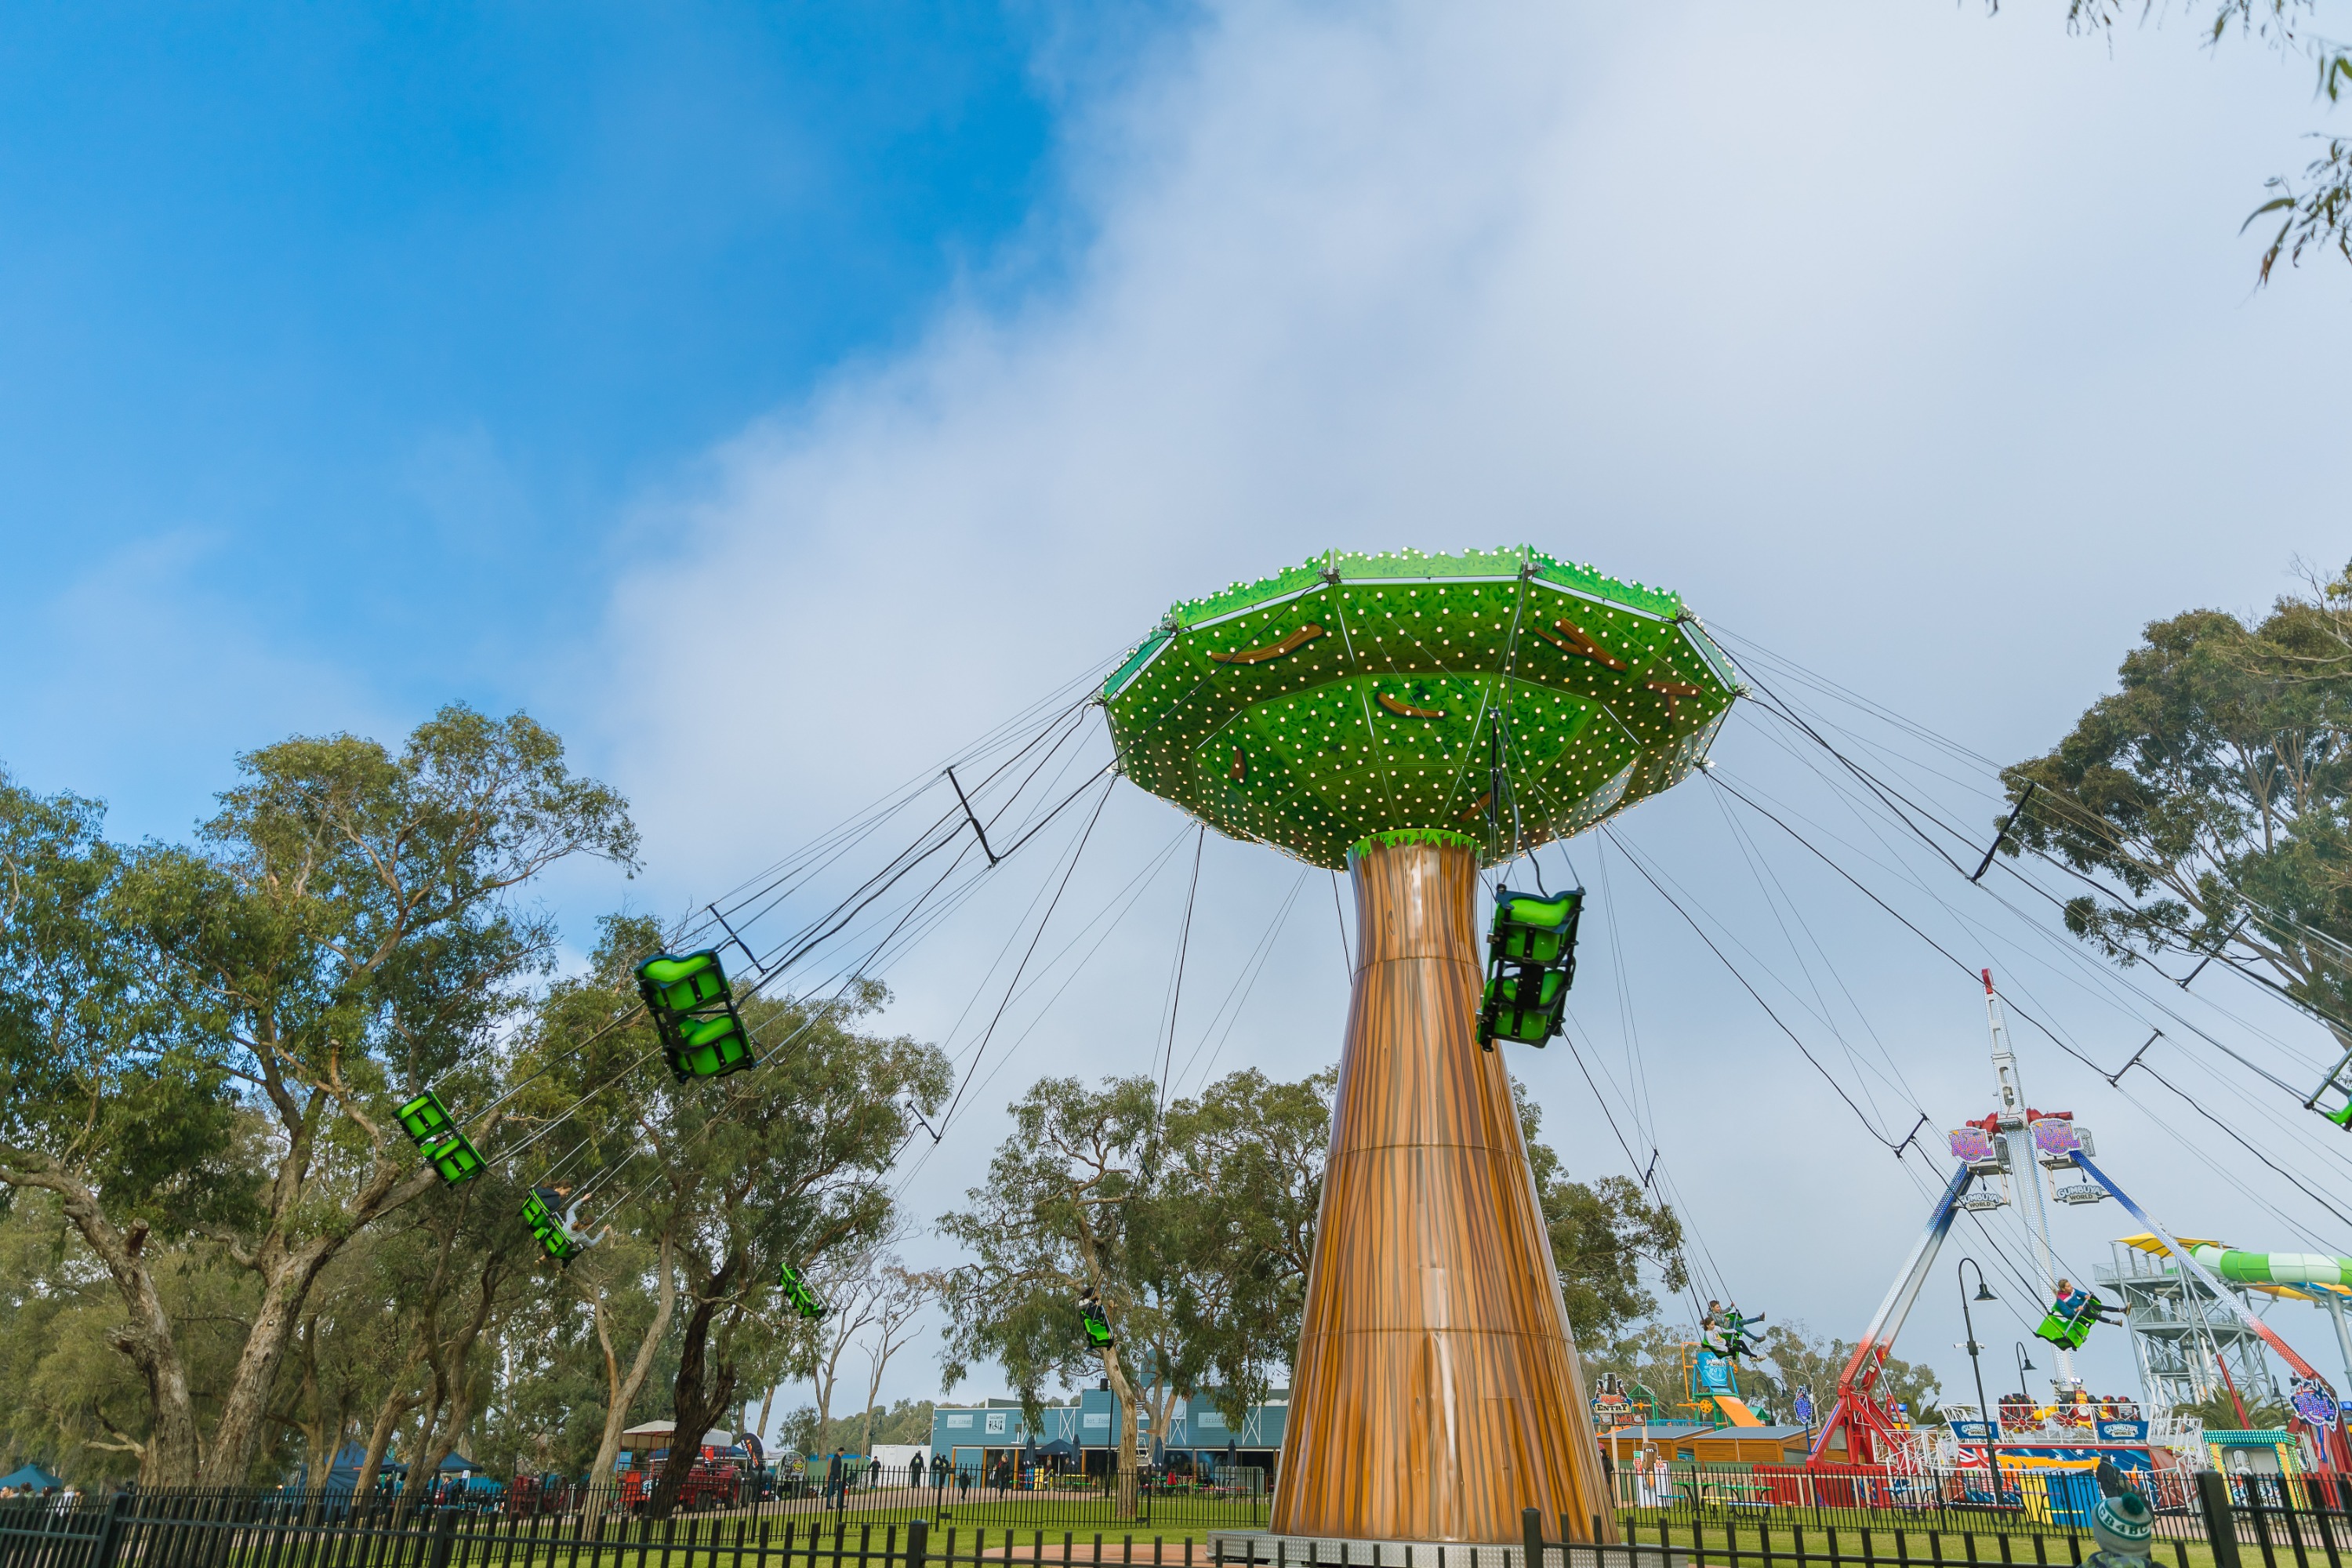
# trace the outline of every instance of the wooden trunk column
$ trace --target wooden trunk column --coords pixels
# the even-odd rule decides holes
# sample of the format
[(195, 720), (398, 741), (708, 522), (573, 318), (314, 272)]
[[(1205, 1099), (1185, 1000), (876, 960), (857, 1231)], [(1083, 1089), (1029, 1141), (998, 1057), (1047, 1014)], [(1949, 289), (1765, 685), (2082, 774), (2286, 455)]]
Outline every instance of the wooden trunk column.
[(1381, 1541), (1502, 1543), (1521, 1540), (1521, 1509), (1540, 1508), (1550, 1535), (1564, 1516), (1580, 1540), (1598, 1515), (1606, 1541), (1618, 1539), (1581, 1378), (1501, 1053), (1481, 1051), (1474, 1033), (1485, 958), (1474, 914), (1478, 887), (1474, 854), (1465, 847), (1381, 846), (1350, 856), (1360, 936), (1313, 1260), (1270, 1526), (1276, 1533)]

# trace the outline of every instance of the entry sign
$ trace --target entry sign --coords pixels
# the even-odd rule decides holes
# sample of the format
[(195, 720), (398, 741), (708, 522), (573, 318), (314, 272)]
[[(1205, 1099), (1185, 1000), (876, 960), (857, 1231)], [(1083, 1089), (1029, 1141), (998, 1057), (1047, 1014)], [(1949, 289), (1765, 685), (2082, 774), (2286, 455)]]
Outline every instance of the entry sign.
[(2307, 1386), (2296, 1391), (2293, 1396), (2292, 1403), (2298, 1415), (2312, 1426), (2324, 1430), (2335, 1426), (2340, 1413), (2337, 1402), (2323, 1389)]
[(1796, 1395), (1793, 1404), (1794, 1414), (1800, 1423), (1810, 1424), (1813, 1418), (1813, 1406), (1809, 1389), (1801, 1389)]

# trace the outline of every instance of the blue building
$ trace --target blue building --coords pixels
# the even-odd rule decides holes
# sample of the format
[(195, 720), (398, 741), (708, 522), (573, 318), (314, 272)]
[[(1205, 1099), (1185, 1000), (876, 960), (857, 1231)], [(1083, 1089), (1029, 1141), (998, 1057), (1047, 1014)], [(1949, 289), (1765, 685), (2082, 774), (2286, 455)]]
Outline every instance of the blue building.
[[(989, 1399), (972, 1405), (935, 1405), (930, 1452), (947, 1457), (955, 1468), (983, 1476), (1005, 1457), (1025, 1464), (1033, 1436), (1040, 1459), (1064, 1459), (1066, 1468), (1100, 1473), (1107, 1469), (1120, 1427), (1118, 1400), (1108, 1390), (1084, 1389), (1073, 1404), (1048, 1405), (1042, 1410), (1039, 1429), (1032, 1433), (1017, 1399)], [(1166, 1434), (1152, 1433), (1149, 1410), (1139, 1413), (1141, 1436), (1156, 1456), (1184, 1468), (1209, 1473), (1227, 1465), (1257, 1468), (1271, 1478), (1286, 1422), (1289, 1390), (1277, 1389), (1263, 1404), (1250, 1406), (1240, 1430), (1232, 1429), (1215, 1406), (1213, 1391), (1177, 1402)]]

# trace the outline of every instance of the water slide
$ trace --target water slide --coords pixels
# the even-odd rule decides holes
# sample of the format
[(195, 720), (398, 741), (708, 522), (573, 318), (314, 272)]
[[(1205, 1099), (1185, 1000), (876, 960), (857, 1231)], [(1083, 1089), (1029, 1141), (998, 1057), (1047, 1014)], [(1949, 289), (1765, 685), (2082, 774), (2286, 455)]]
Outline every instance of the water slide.
[[(2224, 1279), (2247, 1284), (2305, 1285), (2352, 1287), (2352, 1258), (2314, 1254), (2280, 1252), (2254, 1253), (2227, 1248), (2212, 1242), (2183, 1237), (2181, 1241), (2195, 1260)], [(2124, 1238), (2128, 1246), (2155, 1241), (2155, 1247), (2141, 1249), (2161, 1251), (2163, 1247), (2151, 1237)]]

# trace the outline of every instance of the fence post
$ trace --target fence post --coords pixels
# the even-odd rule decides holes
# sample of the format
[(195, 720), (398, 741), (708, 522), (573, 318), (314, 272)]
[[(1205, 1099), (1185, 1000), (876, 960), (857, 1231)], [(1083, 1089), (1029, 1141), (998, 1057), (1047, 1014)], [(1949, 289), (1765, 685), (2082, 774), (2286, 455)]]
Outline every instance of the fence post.
[(129, 1490), (119, 1490), (111, 1496), (90, 1560), (90, 1568), (112, 1568), (119, 1550), (123, 1525), (132, 1497)]
[(926, 1562), (928, 1542), (928, 1521), (919, 1514), (908, 1522), (907, 1534), (904, 1568), (923, 1568)]
[(434, 1532), (428, 1568), (447, 1568), (452, 1554), (457, 1521), (457, 1511), (453, 1508), (445, 1506), (439, 1510), (434, 1526)]
[(1538, 1508), (1528, 1507), (1522, 1510), (1523, 1568), (1544, 1568), (1543, 1517)]
[(2205, 1469), (2196, 1474), (2196, 1489), (2216, 1568), (2241, 1568), (2239, 1540), (2227, 1476), (2216, 1469)]

